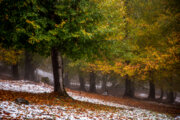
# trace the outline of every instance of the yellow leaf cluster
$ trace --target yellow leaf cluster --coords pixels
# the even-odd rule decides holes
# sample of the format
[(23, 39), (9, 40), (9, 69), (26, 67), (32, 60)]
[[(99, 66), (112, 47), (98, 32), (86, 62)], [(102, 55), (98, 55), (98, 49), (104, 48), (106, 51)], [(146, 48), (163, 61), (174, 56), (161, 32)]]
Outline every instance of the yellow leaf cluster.
[(0, 44), (0, 61), (2, 61), (8, 64), (16, 64), (20, 58), (20, 55), (24, 52), (21, 50), (15, 50), (11, 48), (9, 49), (7, 49), (3, 48)]

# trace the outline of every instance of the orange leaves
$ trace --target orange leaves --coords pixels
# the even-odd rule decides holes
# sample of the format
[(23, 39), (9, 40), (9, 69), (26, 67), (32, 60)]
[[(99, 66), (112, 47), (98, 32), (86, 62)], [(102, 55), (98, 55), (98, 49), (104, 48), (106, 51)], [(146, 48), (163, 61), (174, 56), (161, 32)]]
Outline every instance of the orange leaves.
[(121, 60), (118, 61), (113, 64), (111, 64), (105, 61), (96, 61), (93, 63), (87, 63), (87, 67), (82, 69), (85, 71), (90, 72), (95, 71), (99, 71), (103, 73), (104, 74), (110, 73), (112, 71), (116, 73), (117, 74), (121, 74), (119, 75), (124, 76), (128, 74), (129, 76), (133, 76), (133, 75), (137, 74), (138, 70), (140, 70), (141, 65), (139, 64), (131, 64), (127, 65), (126, 63)]
[(104, 73), (110, 73), (111, 69), (112, 71), (112, 66), (108, 63), (104, 61), (103, 62), (101, 61), (96, 61), (95, 63), (97, 66), (97, 70), (102, 71)]
[(5, 111), (3, 111), (3, 115), (4, 114), (9, 116), (11, 114)]
[(126, 63), (121, 60), (120, 60), (116, 62), (115, 63), (112, 67), (112, 71), (114, 71), (116, 73), (122, 75), (120, 76), (124, 76), (128, 74), (129, 76), (133, 76), (133, 75), (137, 74), (137, 73), (140, 68), (140, 64), (133, 64), (131, 63), (127, 65)]
[(82, 68), (82, 70), (88, 72), (97, 71), (101, 71), (103, 73), (110, 73), (111, 69), (112, 71), (112, 66), (108, 63), (105, 61), (97, 61), (99, 60), (95, 61), (94, 63), (86, 63), (86, 67)]
[(34, 22), (36, 21), (31, 21), (27, 19), (26, 22), (27, 23), (32, 25), (34, 29), (39, 29), (41, 27), (36, 23)]
[(33, 22), (34, 21), (26, 20), (26, 23), (32, 24)]

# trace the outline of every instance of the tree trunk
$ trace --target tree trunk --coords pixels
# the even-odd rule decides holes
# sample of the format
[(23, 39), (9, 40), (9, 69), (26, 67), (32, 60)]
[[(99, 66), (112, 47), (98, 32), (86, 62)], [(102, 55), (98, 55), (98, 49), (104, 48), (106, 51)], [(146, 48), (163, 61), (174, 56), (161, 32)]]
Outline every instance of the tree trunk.
[(29, 70), (29, 80), (35, 81), (36, 80), (35, 73), (35, 68), (33, 64), (31, 64), (31, 66)]
[(13, 79), (18, 80), (19, 78), (19, 74), (18, 63), (15, 64), (11, 66), (13, 67), (10, 69), (12, 69), (12, 73)]
[(27, 80), (33, 80), (34, 82), (35, 78), (35, 72), (34, 74), (35, 68), (32, 62), (33, 62), (32, 53), (31, 53), (27, 51), (25, 51), (25, 68), (24, 79)]
[(152, 100), (156, 99), (155, 98), (155, 86), (153, 81), (151, 79), (149, 82), (149, 94), (148, 98)]
[(175, 95), (173, 91), (173, 76), (170, 76), (170, 77), (167, 81), (169, 85), (170, 89), (167, 93), (167, 102), (169, 103), (173, 103), (175, 100)]
[(158, 99), (162, 100), (164, 95), (164, 92), (162, 88), (161, 89), (160, 98)]
[(125, 84), (125, 90), (124, 97), (134, 97), (134, 85), (132, 81), (130, 80), (128, 75), (126, 75)]
[(70, 83), (68, 73), (67, 71), (65, 74), (64, 83), (65, 83), (65, 87), (70, 87)]
[(64, 82), (63, 73), (63, 60), (61, 54), (58, 55), (58, 52), (56, 48), (52, 48), (51, 58), (52, 58), (53, 75), (54, 79), (54, 92), (59, 92), (57, 93), (61, 96), (68, 96), (65, 90), (63, 82)]
[(96, 81), (95, 83), (96, 76), (94, 72), (92, 72), (94, 71), (90, 72), (90, 87), (89, 92), (91, 92), (95, 93), (96, 91)]
[(79, 89), (83, 91), (86, 91), (85, 86), (84, 78), (83, 77), (81, 73), (83, 71), (79, 71), (79, 76), (80, 88)]
[(107, 92), (107, 85), (106, 87), (107, 81), (107, 75), (103, 75), (102, 85), (101, 89), (103, 92)]
[(24, 73), (25, 71), (24, 75), (24, 79), (27, 80), (31, 79), (30, 78), (29, 71), (30, 66), (31, 67), (29, 63), (31, 60), (31, 58), (29, 52), (25, 51), (25, 66)]
[(132, 95), (130, 96), (134, 97), (135, 91), (135, 82), (131, 80), (131, 91)]
[(149, 71), (150, 80), (149, 81), (149, 94), (148, 99), (153, 100), (155, 99), (155, 86), (154, 82), (153, 71)]
[(175, 100), (174, 92), (172, 90), (168, 92), (167, 97), (167, 102), (169, 103), (173, 103)]

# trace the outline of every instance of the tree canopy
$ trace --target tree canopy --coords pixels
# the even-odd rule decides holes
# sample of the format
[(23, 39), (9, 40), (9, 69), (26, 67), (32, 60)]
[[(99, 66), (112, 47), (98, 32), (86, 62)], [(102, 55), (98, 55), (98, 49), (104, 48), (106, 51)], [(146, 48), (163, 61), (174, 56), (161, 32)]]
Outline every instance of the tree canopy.
[(11, 48), (16, 52), (25, 50), (41, 54), (46, 56), (53, 55), (58, 56), (59, 52), (61, 56), (65, 56), (74, 60), (80, 59), (78, 65), (83, 66), (86, 71), (100, 71), (106, 73), (113, 72), (122, 76), (127, 76), (134, 79), (150, 81), (150, 76), (156, 77), (152, 82), (159, 84), (165, 82), (173, 84), (166, 84), (159, 86), (169, 89), (180, 90), (175, 86), (179, 83), (180, 53), (179, 42), (180, 44), (179, 28), (180, 12), (178, 0), (96, 0), (40, 0), (0, 0), (0, 10), (0, 36), (1, 52), (5, 50), (7, 55), (11, 52), (6, 50)]

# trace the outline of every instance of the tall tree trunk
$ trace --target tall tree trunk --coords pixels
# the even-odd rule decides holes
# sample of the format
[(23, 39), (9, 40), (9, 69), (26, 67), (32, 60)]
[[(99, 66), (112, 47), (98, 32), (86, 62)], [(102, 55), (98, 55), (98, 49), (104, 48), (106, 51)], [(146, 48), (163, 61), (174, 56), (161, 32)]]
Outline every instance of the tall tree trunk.
[(65, 87), (70, 87), (70, 84), (68, 72), (66, 72), (65, 75), (64, 81)]
[(35, 80), (35, 75), (34, 70), (35, 72), (35, 67), (32, 62), (33, 62), (33, 58), (31, 57), (33, 57), (32, 53), (31, 53), (27, 51), (25, 51), (25, 68), (24, 79), (27, 80)]
[(172, 90), (168, 92), (167, 95), (167, 102), (169, 103), (173, 103), (175, 100), (174, 92)]
[(153, 100), (155, 99), (155, 86), (154, 82), (153, 71), (149, 71), (150, 80), (149, 81), (149, 94), (148, 99)]
[(13, 79), (18, 80), (19, 78), (19, 74), (18, 63), (15, 64), (11, 66), (13, 67), (10, 69), (12, 69), (12, 73)]
[(24, 79), (27, 80), (31, 79), (30, 78), (29, 71), (30, 66), (31, 67), (29, 63), (31, 60), (31, 58), (29, 52), (25, 51), (25, 66), (24, 73), (25, 71), (24, 75)]
[(169, 103), (173, 103), (175, 100), (175, 95), (173, 91), (173, 76), (170, 76), (170, 77), (167, 81), (169, 85), (170, 89), (167, 93), (167, 102)]
[(51, 58), (52, 58), (53, 75), (54, 79), (54, 92), (58, 92), (60, 96), (68, 96), (65, 90), (63, 82), (64, 82), (63, 73), (63, 60), (61, 54), (58, 55), (58, 52), (56, 48), (52, 48)]
[(125, 88), (124, 97), (134, 97), (134, 85), (132, 81), (130, 79), (128, 75), (126, 75), (125, 84)]
[[(128, 73), (125, 77), (125, 88), (124, 97), (134, 97), (134, 84), (129, 77)], [(125, 61), (127, 65), (131, 64), (129, 63), (131, 62), (127, 60)]]
[(84, 78), (83, 77), (81, 73), (83, 71), (79, 71), (79, 76), (80, 88), (79, 89), (83, 91), (86, 91), (85, 86)]
[(131, 80), (131, 96), (134, 97), (135, 91), (135, 82)]
[(162, 88), (161, 89), (160, 94), (160, 98), (158, 99), (162, 100), (164, 95), (164, 92)]
[(31, 66), (29, 73), (29, 79), (33, 81), (37, 80), (36, 79), (35, 74), (35, 67), (32, 63)]
[(156, 99), (155, 98), (155, 86), (153, 81), (151, 79), (149, 82), (149, 94), (148, 98), (152, 100)]
[(96, 91), (96, 81), (95, 83), (96, 76), (94, 72), (92, 72), (94, 71), (90, 72), (90, 87), (89, 92), (91, 92), (95, 93)]
[(107, 75), (103, 75), (102, 85), (101, 89), (103, 92), (107, 92), (107, 85), (106, 87), (107, 81)]

